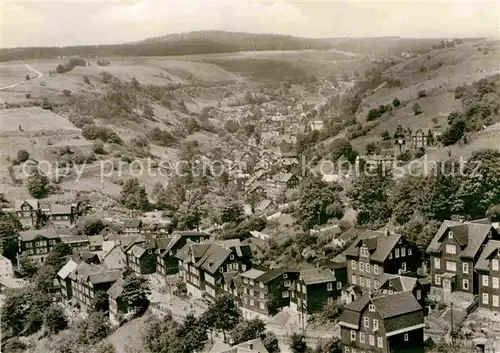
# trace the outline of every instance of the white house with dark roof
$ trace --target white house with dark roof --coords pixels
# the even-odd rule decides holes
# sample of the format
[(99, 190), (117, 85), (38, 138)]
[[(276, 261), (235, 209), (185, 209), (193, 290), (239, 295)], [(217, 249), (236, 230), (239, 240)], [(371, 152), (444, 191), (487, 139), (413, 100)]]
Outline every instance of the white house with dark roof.
[(478, 275), (479, 307), (496, 312), (500, 312), (500, 241), (496, 240), (490, 240), (483, 249), (479, 258), (474, 268)]
[(402, 292), (398, 294), (373, 296), (366, 294), (344, 307), (341, 320), (339, 324), (341, 329), (341, 344), (342, 352), (348, 353), (365, 352), (395, 353), (402, 352), (424, 352), (424, 315), (422, 307), (411, 292)]
[(2, 255), (0, 255), (0, 280), (5, 279), (13, 279), (14, 277), (14, 273), (12, 264), (11, 260)]
[(55, 226), (62, 227), (69, 227), (73, 225), (75, 220), (73, 213), (73, 208), (71, 204), (64, 205), (62, 204), (57, 204), (55, 203), (50, 205), (50, 219), (51, 223)]
[(35, 227), (38, 223), (40, 215), (40, 204), (38, 200), (34, 199), (29, 199), (27, 200), (15, 200), (14, 211), (16, 215), (23, 227), (27, 228), (31, 228)]

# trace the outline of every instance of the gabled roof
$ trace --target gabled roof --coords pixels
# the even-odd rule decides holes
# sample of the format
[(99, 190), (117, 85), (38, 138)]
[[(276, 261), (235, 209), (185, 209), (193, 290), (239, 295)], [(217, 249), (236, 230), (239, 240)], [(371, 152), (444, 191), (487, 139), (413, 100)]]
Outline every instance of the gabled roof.
[(232, 252), (231, 250), (223, 247), (218, 244), (212, 243), (199, 261), (193, 265), (196, 267), (199, 267), (212, 274), (216, 272), (221, 265), (222, 265)]
[(256, 279), (266, 273), (265, 272), (265, 271), (253, 268), (245, 272), (241, 273), (241, 277), (248, 278), (253, 280)]
[(388, 283), (393, 286), (396, 291), (398, 292), (409, 291), (413, 291), (419, 279), (412, 277), (396, 275), (384, 274), (385, 279), (384, 281), (381, 285), (381, 287)]
[[(182, 238), (187, 237), (192, 238), (194, 237), (205, 238), (205, 239), (210, 237), (210, 234), (205, 232), (195, 231), (177, 231), (173, 232), (171, 237), (166, 239), (170, 239), (170, 242), (163, 248), (159, 248), (159, 255), (162, 257), (166, 256), (170, 250), (174, 248), (175, 246)], [(163, 241), (163, 245), (165, 245), (167, 241)]]
[(371, 300), (374, 305), (376, 309), (384, 319), (410, 313), (416, 311), (421, 311), (422, 307), (411, 292), (402, 292), (391, 295), (381, 296), (372, 298)]
[(107, 292), (108, 296), (116, 300), (123, 292), (124, 288), (123, 289), (124, 281), (121, 277), (116, 280), (116, 281), (108, 290)]
[(102, 246), (104, 240), (102, 235), (91, 235), (93, 236), (88, 236), (88, 241), (89, 239), (90, 246)]
[(127, 252), (132, 253), (134, 257), (139, 258), (141, 258), (148, 250), (152, 250), (156, 248), (155, 244), (144, 242), (146, 243), (141, 243), (133, 245)]
[(50, 209), (51, 215), (56, 215), (58, 214), (67, 215), (72, 213), (72, 209), (71, 205), (67, 205), (55, 204), (55, 203), (50, 205)]
[(181, 260), (185, 261), (189, 260), (191, 255), (194, 255), (196, 261), (203, 256), (203, 255), (207, 250), (210, 246), (210, 244), (208, 243), (186, 243), (175, 255), (175, 257)]
[(329, 282), (336, 281), (336, 278), (334, 272), (328, 269), (316, 268), (312, 268), (310, 269), (304, 269), (300, 271), (300, 275), (302, 279), (306, 285), (310, 285)]
[(38, 210), (39, 206), (39, 201), (36, 199), (29, 199), (25, 200), (15, 200), (14, 207), (16, 211), (21, 211), (21, 206), (26, 203), (36, 210)]
[(274, 180), (281, 182), (288, 182), (294, 175), (291, 173), (278, 173), (274, 178)]
[(57, 276), (64, 280), (68, 277), (70, 273), (74, 271), (78, 266), (78, 263), (70, 259), (61, 269), (58, 273)]
[(475, 221), (467, 222), (457, 222), (446, 220), (444, 221), (426, 250), (431, 253), (436, 253), (440, 251), (440, 247), (443, 240), (447, 235), (449, 231), (453, 231), (453, 236), (460, 245), (461, 249), (460, 256), (470, 258), (474, 258), (481, 249), (482, 245), (488, 236), (490, 230), (496, 235), (498, 235), (492, 224), (483, 219)]
[(270, 205), (271, 205), (272, 201), (268, 199), (264, 200), (263, 200), (256, 206), (256, 210), (263, 211)]
[(23, 231), (19, 232), (19, 238), (23, 241), (31, 241), (37, 238), (37, 237), (41, 237), (47, 239), (57, 239), (60, 237), (59, 236), (56, 232), (55, 228), (51, 227), (49, 228), (37, 230), (31, 230)]
[(490, 240), (486, 245), (481, 254), (474, 268), (477, 270), (489, 271), (490, 269), (490, 264), (489, 259), (499, 251), (500, 247), (500, 241), (492, 240)]
[(345, 254), (351, 256), (358, 257), (360, 248), (362, 244), (368, 247), (370, 254), (370, 259), (377, 262), (382, 262), (386, 260), (394, 247), (402, 237), (400, 234), (388, 234), (384, 232), (367, 231), (362, 233), (361, 233), (346, 251)]
[(128, 220), (124, 222), (124, 227), (127, 228), (137, 228), (141, 227), (142, 223), (143, 222), (139, 219), (135, 219), (131, 220)]
[(266, 283), (271, 281), (287, 273), (295, 272), (296, 273), (300, 271), (289, 269), (271, 269), (255, 279), (255, 280), (264, 283)]
[(60, 238), (63, 243), (68, 243), (66, 244), (74, 243), (85, 242), (89, 242), (88, 237), (85, 235), (75, 234), (77, 235), (62, 236), (61, 234)]

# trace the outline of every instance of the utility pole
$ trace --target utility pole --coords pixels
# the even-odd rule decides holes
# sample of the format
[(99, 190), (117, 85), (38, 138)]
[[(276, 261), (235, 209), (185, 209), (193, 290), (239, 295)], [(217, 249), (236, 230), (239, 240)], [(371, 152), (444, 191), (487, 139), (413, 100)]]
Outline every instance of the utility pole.
[(451, 342), (453, 346), (454, 338), (454, 331), (453, 314), (453, 303), (451, 300), (450, 305), (450, 312), (451, 330)]

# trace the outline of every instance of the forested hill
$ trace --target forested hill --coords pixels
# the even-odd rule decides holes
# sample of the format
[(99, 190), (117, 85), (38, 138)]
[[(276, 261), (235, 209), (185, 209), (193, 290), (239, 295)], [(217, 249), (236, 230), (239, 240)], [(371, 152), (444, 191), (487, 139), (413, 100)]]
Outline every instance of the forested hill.
[(186, 33), (168, 35), (161, 37), (151, 38), (139, 42), (111, 45), (52, 47), (9, 48), (0, 50), (0, 61), (23, 60), (30, 59), (53, 58), (60, 56), (105, 57), (114, 56), (159, 56), (182, 55), (216, 53), (224, 53), (253, 50), (259, 51), (270, 50), (279, 50), (330, 49), (332, 45), (320, 39), (301, 38), (283, 35), (267, 34), (238, 33), (218, 31), (199, 31)]

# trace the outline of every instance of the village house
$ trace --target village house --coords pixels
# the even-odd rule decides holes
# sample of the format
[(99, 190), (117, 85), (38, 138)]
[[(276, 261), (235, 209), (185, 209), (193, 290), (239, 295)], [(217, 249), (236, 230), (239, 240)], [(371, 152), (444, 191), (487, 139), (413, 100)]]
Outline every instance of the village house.
[(79, 262), (76, 267), (72, 264), (70, 265), (66, 264), (57, 275), (66, 285), (64, 291), (62, 284), (61, 287), (63, 297), (74, 305), (78, 306), (85, 311), (91, 310), (91, 305), (94, 299), (99, 292), (106, 292), (121, 275), (121, 271), (117, 270), (110, 270), (98, 265), (88, 264), (84, 262)]
[(103, 249), (103, 245), (104, 239), (102, 235), (100, 234), (96, 235), (94, 235), (88, 236), (89, 244), (89, 251), (96, 252), (102, 251)]
[(411, 245), (399, 234), (391, 234), (387, 230), (383, 232), (373, 231), (363, 231), (354, 241), (345, 252), (347, 266), (348, 280), (350, 284), (357, 285), (366, 291), (377, 290), (385, 279), (384, 274), (394, 274), (415, 273), (419, 267), (420, 259), (417, 249)]
[(291, 173), (280, 173), (267, 180), (267, 187), (271, 189), (275, 189), (275, 191), (278, 191), (286, 189), (296, 189), (300, 182), (300, 178), (296, 175)]
[(398, 275), (393, 275), (387, 274), (383, 277), (387, 278), (381, 284), (379, 291), (380, 292), (385, 295), (391, 295), (395, 293), (404, 292), (411, 292), (415, 297), (423, 309), (425, 306), (425, 299), (429, 288), (425, 287), (422, 283), (418, 278)]
[(12, 264), (11, 260), (2, 255), (0, 255), (0, 280), (8, 279), (12, 279), (14, 277), (14, 273)]
[(269, 353), (265, 346), (260, 338), (256, 338), (233, 346), (227, 349), (215, 352), (216, 353)]
[(266, 197), (267, 192), (266, 191), (266, 190), (262, 185), (256, 184), (246, 192), (248, 195), (252, 195), (258, 197)]
[(15, 203), (14, 211), (22, 226), (26, 228), (34, 228), (38, 224), (40, 215), (40, 205), (38, 200), (34, 199), (28, 200), (16, 200)]
[(313, 120), (307, 124), (307, 127), (309, 131), (320, 131), (324, 129), (324, 122), (321, 120)]
[(111, 324), (116, 326), (121, 323), (121, 318), (128, 313), (128, 309), (127, 304), (123, 299), (122, 294), (124, 290), (124, 280), (120, 277), (107, 291), (109, 306), (109, 317)]
[(43, 263), (49, 254), (49, 253), (56, 244), (60, 242), (60, 238), (55, 229), (51, 227), (44, 229), (23, 231), (19, 232), (18, 241), (19, 253), (18, 258), (18, 262), (23, 259), (40, 263)]
[(478, 274), (479, 284), (478, 282), (479, 292), (479, 307), (493, 311), (500, 312), (500, 262), (500, 241), (496, 240), (491, 240), (486, 244), (474, 268)]
[(290, 302), (290, 291), (291, 283), (298, 277), (298, 271), (287, 269), (267, 269), (261, 270), (253, 268), (245, 272), (241, 273), (242, 283), (241, 295), (242, 297), (240, 308), (244, 317), (248, 320), (255, 318), (265, 319), (276, 314), (283, 307), (289, 306)]
[(219, 282), (224, 273), (234, 271), (243, 272), (251, 267), (251, 251), (249, 245), (241, 245), (239, 241), (225, 241), (209, 243), (188, 243), (175, 255), (179, 262), (179, 273), (187, 285), (188, 292), (195, 298), (200, 298), (205, 297), (209, 300), (215, 300), (217, 294)]
[(53, 225), (57, 227), (69, 227), (73, 225), (75, 221), (75, 216), (73, 213), (73, 209), (71, 205), (51, 204), (50, 207), (50, 220)]
[(127, 261), (127, 267), (131, 269), (134, 272), (139, 275), (151, 274), (156, 272), (156, 265), (157, 261), (156, 256), (156, 244), (148, 242), (140, 242), (133, 245), (127, 249), (125, 253)]
[(122, 247), (120, 243), (115, 243), (112, 248), (106, 251), (102, 258), (102, 262), (105, 267), (112, 270), (124, 270), (127, 266), (126, 256)]
[(207, 240), (210, 238), (210, 234), (204, 232), (192, 231), (175, 231), (170, 238), (163, 238), (157, 239), (157, 245), (158, 247), (156, 251), (157, 257), (156, 271), (160, 274), (164, 276), (175, 274), (179, 272), (179, 267), (178, 260), (175, 256), (180, 249), (184, 247), (188, 243), (199, 243)]
[(425, 149), (428, 145), (427, 135), (425, 134), (421, 128), (419, 128), (419, 129), (415, 131), (415, 133), (411, 135), (411, 147), (414, 149), (421, 149), (419, 148)]
[(240, 275), (240, 272), (236, 271), (227, 271), (229, 272), (224, 272), (222, 278), (221, 276), (218, 292), (221, 295), (232, 295), (239, 307), (241, 304), (242, 279)]
[(129, 220), (124, 223), (124, 233), (129, 234), (140, 234), (143, 223), (142, 220), (138, 219), (132, 219), (134, 220)]
[(87, 235), (60, 235), (61, 242), (68, 245), (71, 249), (80, 251), (89, 250), (89, 245), (90, 243)]
[(339, 323), (341, 330), (341, 346), (342, 352), (349, 353), (372, 352), (389, 353), (408, 352), (424, 352), (424, 314), (422, 308), (411, 292), (402, 292), (391, 295), (372, 296), (366, 294), (344, 307), (341, 322)]
[(432, 279), (432, 285), (431, 292), (436, 295), (442, 295), (442, 300), (446, 303), (450, 303), (452, 299), (452, 293), (456, 291), (469, 294), (470, 296), (478, 294), (482, 282), (479, 281), (478, 274), (474, 269), (483, 248), (490, 240), (500, 240), (500, 235), (494, 228), (489, 220), (484, 219), (468, 222), (456, 222), (447, 220), (443, 222), (427, 249), (430, 256), (430, 271)]
[(345, 264), (333, 264), (326, 268), (318, 267), (300, 270), (299, 276), (294, 282), (292, 288), (290, 306), (298, 312), (299, 322), (306, 319), (310, 314), (321, 312), (326, 304), (332, 302), (341, 302), (342, 288), (347, 282), (347, 273)]
[(57, 279), (59, 282), (61, 293), (62, 298), (64, 303), (67, 303), (72, 297), (72, 287), (71, 278), (68, 276), (78, 267), (78, 263), (72, 259), (70, 259), (59, 271), (57, 275)]

